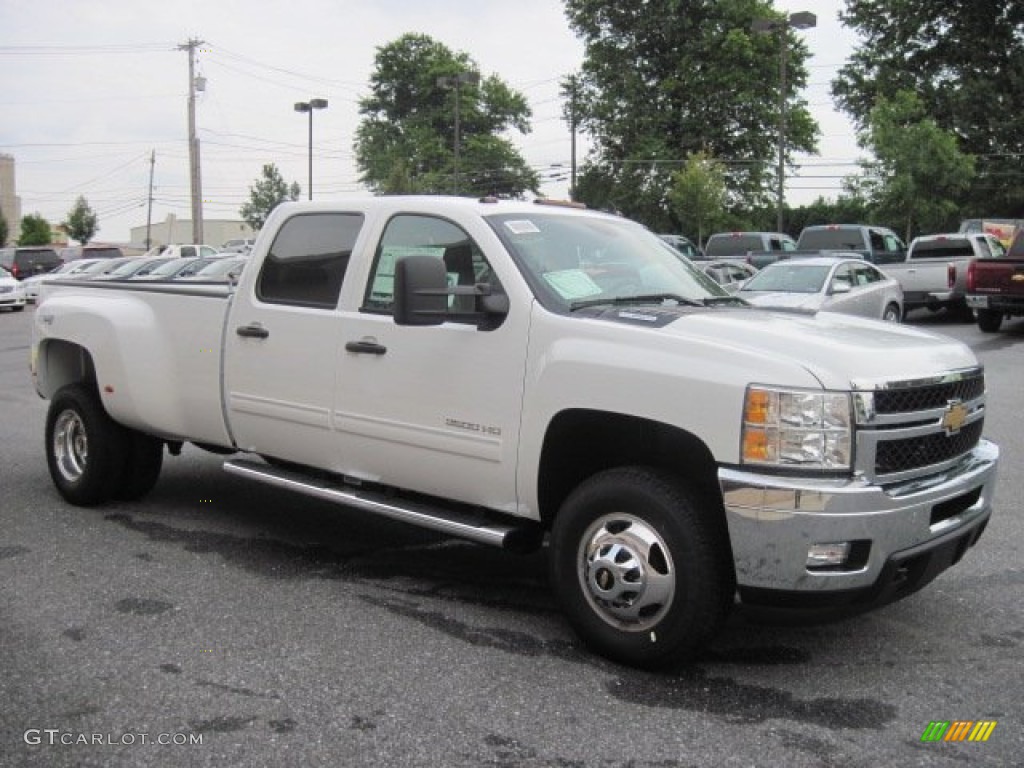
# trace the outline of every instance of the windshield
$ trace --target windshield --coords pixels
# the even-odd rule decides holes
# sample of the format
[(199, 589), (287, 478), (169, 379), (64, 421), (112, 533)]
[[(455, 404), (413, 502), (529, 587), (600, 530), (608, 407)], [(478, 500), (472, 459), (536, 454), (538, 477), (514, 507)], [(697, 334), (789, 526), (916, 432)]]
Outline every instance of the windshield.
[(190, 258), (188, 259), (178, 259), (172, 260), (163, 264), (149, 272), (149, 276), (154, 277), (162, 277), (175, 275), (180, 270), (195, 260)]
[(489, 216), (488, 221), (505, 244), (542, 304), (555, 311), (570, 311), (585, 305), (608, 303), (658, 303), (662, 300), (702, 304), (709, 298), (730, 297), (723, 289), (697, 269), (677, 251), (650, 231), (634, 222), (609, 216), (552, 214), (539, 211), (535, 213), (502, 214)]
[(146, 266), (146, 262), (138, 259), (131, 259), (116, 268), (109, 273), (113, 277), (131, 276)]
[(205, 266), (195, 274), (198, 277), (205, 277), (226, 275), (231, 272), (236, 271), (240, 272), (242, 266), (246, 263), (244, 260), (230, 259), (220, 259), (212, 263)]
[(860, 230), (855, 228), (823, 228), (821, 229), (806, 229), (801, 234), (799, 244), (800, 248), (804, 250), (863, 250), (865, 246), (863, 236)]
[(829, 266), (801, 264), (797, 262), (786, 262), (785, 264), (771, 265), (762, 270), (748, 280), (742, 287), (741, 292), (756, 291), (780, 291), (798, 293), (816, 293), (822, 290), (830, 270)]

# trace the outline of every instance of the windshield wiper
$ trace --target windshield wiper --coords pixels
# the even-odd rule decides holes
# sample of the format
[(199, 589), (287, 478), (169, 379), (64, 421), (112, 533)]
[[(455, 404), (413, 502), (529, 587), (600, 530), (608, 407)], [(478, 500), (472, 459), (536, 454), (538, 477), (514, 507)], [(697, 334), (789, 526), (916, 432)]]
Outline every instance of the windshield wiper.
[(674, 293), (654, 293), (585, 300), (570, 303), (570, 311), (575, 311), (582, 308), (605, 305), (624, 305), (650, 303), (659, 303), (667, 300), (675, 302), (679, 305), (692, 306), (704, 306), (701, 301), (686, 298)]
[(749, 303), (741, 297), (733, 296), (711, 296), (713, 297), (708, 297), (703, 300), (703, 305), (706, 306), (722, 305), (731, 304), (737, 306), (749, 306)]

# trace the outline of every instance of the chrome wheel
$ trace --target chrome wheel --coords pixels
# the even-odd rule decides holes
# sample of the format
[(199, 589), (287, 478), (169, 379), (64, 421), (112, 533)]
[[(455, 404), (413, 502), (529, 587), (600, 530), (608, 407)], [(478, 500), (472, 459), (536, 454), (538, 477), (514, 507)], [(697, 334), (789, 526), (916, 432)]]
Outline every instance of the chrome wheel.
[(88, 460), (88, 439), (84, 423), (78, 413), (72, 410), (65, 410), (58, 417), (53, 430), (53, 451), (57, 469), (68, 482), (75, 482), (80, 479), (86, 468)]
[(594, 522), (582, 537), (578, 554), (579, 576), (584, 594), (597, 615), (617, 629), (635, 632), (644, 632), (657, 625), (669, 610), (675, 593), (676, 577), (668, 547), (656, 530), (641, 518), (624, 513), (605, 515)]

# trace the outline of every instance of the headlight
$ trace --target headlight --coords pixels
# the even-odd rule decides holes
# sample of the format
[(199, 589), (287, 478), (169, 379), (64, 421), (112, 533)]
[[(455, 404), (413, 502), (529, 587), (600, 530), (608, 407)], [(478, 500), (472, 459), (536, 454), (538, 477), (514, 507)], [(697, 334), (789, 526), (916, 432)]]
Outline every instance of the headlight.
[(849, 470), (852, 465), (851, 399), (848, 393), (773, 389), (750, 386), (745, 393), (741, 453), (742, 463), (789, 467), (807, 467), (825, 470)]

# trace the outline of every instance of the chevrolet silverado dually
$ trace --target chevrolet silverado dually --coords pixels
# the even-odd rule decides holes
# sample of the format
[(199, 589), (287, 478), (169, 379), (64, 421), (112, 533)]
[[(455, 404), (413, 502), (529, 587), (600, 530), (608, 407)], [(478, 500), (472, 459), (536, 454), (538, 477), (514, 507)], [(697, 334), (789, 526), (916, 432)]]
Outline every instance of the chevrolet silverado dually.
[(906, 596), (958, 561), (978, 539), (990, 516), (999, 450), (982, 436), (986, 401), (984, 370), (965, 344), (913, 328), (823, 313), (810, 318), (756, 309), (727, 294), (643, 226), (619, 217), (563, 205), (423, 196), (282, 204), (271, 215), (237, 284), (56, 280), (46, 285), (35, 319), (31, 366), (38, 393), (49, 401), (44, 444), (52, 480), (63, 498), (76, 506), (140, 498), (156, 485), (165, 451), (176, 455), (185, 441), (227, 457), (223, 468), (234, 475), (499, 547), (548, 550), (551, 584), (572, 626), (589, 646), (615, 660), (651, 668), (692, 658), (714, 637), (734, 603), (865, 608)]

